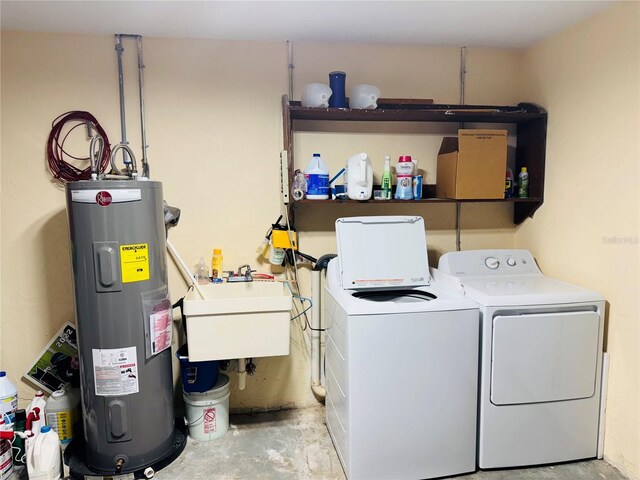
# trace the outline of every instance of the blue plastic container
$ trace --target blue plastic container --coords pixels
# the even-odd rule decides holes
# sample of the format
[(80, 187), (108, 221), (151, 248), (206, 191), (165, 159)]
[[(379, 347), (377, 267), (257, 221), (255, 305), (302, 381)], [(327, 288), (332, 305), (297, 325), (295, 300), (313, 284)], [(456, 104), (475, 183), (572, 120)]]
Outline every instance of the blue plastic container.
[(188, 345), (186, 344), (178, 349), (176, 355), (180, 362), (183, 390), (185, 392), (205, 392), (211, 390), (215, 385), (218, 379), (219, 369), (219, 361), (190, 362), (188, 356)]
[(329, 74), (329, 79), (330, 87), (332, 91), (332, 95), (329, 99), (329, 107), (336, 108), (346, 108), (346, 94), (345, 90), (346, 78), (346, 73), (339, 71), (334, 71)]

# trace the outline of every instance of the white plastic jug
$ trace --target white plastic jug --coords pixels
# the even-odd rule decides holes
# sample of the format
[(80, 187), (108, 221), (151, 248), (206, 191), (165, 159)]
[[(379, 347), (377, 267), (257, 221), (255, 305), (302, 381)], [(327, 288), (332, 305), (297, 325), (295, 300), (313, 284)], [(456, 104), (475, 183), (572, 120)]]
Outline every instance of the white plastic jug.
[(54, 391), (46, 403), (46, 417), (47, 423), (58, 435), (60, 442), (65, 445), (71, 441), (73, 434), (73, 427), (77, 418), (80, 399), (79, 389), (66, 388), (65, 389)]
[(304, 86), (302, 90), (301, 103), (302, 107), (316, 107), (327, 108), (329, 105), (329, 98), (331, 97), (332, 91), (330, 87), (324, 84), (312, 83)]
[(41, 432), (27, 443), (27, 467), (28, 475), (30, 480), (60, 480), (62, 477), (62, 458), (61, 445), (58, 436), (55, 431), (48, 426), (41, 427)]
[(304, 172), (304, 175), (307, 181), (307, 191), (306, 198), (316, 200), (329, 199), (329, 170), (322, 160), (320, 153), (314, 153), (312, 159)]
[(350, 199), (357, 200), (367, 200), (371, 197), (373, 185), (373, 167), (367, 153), (362, 152), (347, 159), (347, 194)]
[(353, 109), (377, 109), (377, 101), (381, 93), (380, 89), (376, 86), (363, 84), (353, 86), (349, 99), (349, 106)]
[(18, 402), (17, 389), (14, 384), (10, 381), (5, 371), (0, 371), (0, 416), (6, 416), (5, 419), (6, 424), (10, 427), (14, 420), (15, 412), (18, 406)]
[(42, 391), (38, 390), (26, 410), (27, 418), (28, 428), (37, 435), (42, 427), (46, 425), (46, 400)]

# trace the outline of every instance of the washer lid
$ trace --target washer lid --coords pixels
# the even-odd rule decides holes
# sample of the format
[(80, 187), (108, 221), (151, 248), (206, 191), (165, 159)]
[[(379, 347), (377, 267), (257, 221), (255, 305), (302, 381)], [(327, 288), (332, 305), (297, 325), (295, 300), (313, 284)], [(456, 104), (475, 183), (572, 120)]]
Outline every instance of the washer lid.
[(361, 217), (341, 218), (336, 221), (336, 231), (339, 263), (343, 289), (393, 288), (429, 285), (430, 281), (424, 220), (417, 216), (380, 216), (378, 217)]

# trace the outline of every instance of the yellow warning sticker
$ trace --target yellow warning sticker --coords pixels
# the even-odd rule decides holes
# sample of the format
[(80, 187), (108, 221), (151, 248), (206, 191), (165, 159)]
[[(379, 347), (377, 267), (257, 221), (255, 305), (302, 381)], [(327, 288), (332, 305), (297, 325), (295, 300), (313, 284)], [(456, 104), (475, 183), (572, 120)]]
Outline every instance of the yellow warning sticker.
[(149, 266), (148, 244), (134, 244), (132, 245), (120, 245), (120, 252), (122, 279), (123, 283), (137, 282), (150, 279)]

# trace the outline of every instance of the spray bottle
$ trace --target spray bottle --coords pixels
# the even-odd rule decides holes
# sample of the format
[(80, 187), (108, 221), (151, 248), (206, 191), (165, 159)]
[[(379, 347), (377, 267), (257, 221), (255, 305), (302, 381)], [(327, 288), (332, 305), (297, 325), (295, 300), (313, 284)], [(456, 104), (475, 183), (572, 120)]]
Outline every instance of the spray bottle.
[(527, 171), (527, 167), (522, 167), (520, 172), (518, 176), (518, 198), (528, 198), (529, 194), (529, 175)]
[(38, 390), (26, 410), (27, 416), (26, 429), (38, 434), (42, 426), (46, 425), (46, 400), (42, 391)]
[(388, 200), (392, 199), (391, 198), (392, 184), (392, 180), (390, 170), (390, 156), (386, 155), (385, 160), (383, 174), (381, 180), (381, 185), (383, 193), (383, 199)]

